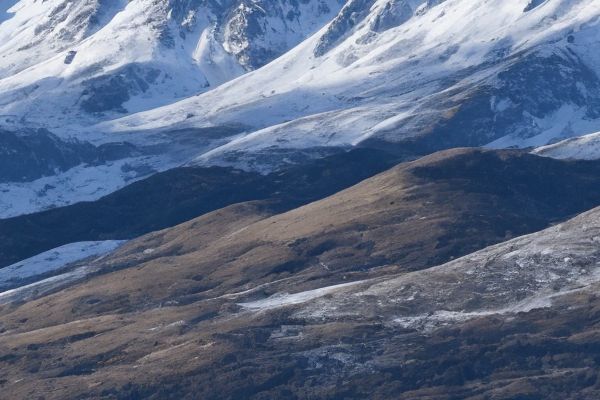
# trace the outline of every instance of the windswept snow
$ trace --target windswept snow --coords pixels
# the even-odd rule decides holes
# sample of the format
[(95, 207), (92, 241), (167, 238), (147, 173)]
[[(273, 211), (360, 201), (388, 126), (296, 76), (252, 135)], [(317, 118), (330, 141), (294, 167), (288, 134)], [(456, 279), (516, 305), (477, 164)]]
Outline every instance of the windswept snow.
[[(0, 182), (0, 219), (84, 200), (94, 200), (150, 173), (182, 165), (196, 156), (226, 142), (224, 137), (214, 141), (214, 132), (198, 131), (182, 147), (172, 145), (179, 130), (162, 129), (119, 134), (94, 126), (98, 122), (121, 117), (130, 113), (149, 110), (206, 92), (267, 63), (296, 45), (328, 23), (342, 7), (344, 0), (312, 0), (297, 2), (282, 0), (258, 0), (250, 2), (227, 0), (219, 2), (171, 0), (167, 1), (147, 0), (0, 0), (0, 126), (14, 131), (44, 127), (65, 141), (76, 139), (96, 145), (127, 141), (146, 151), (143, 157), (124, 157), (113, 162), (84, 165), (30, 182)], [(223, 131), (246, 124), (209, 125)], [(198, 110), (187, 110), (185, 118), (192, 118)]]
[(91, 272), (90, 267), (84, 266), (69, 272), (41, 280), (34, 283), (1, 292), (0, 293), (0, 305), (13, 302), (24, 301), (34, 297), (43, 295), (56, 289), (83, 278)]
[[(55, 127), (57, 136), (107, 143), (136, 133), (140, 146), (156, 132), (164, 134), (162, 145), (167, 154), (168, 133), (180, 130), (237, 126), (243, 133), (171, 158), (166, 168), (187, 163), (229, 166), (268, 172), (297, 158), (293, 154), (316, 157), (353, 146), (384, 143), (414, 156), (452, 147), (472, 146), (511, 147), (536, 147), (600, 130), (600, 2), (593, 0), (550, 0), (540, 3), (527, 0), (474, 2), (470, 0), (310, 0), (302, 3), (279, 0), (204, 2), (138, 0), (109, 2), (102, 0), (36, 2), (25, 0), (0, 4), (14, 15), (0, 25), (0, 123)], [(123, 175), (108, 179), (108, 165), (95, 170), (71, 171), (78, 177), (95, 176), (81, 194), (60, 197), (57, 192), (70, 192), (61, 175), (41, 188), (40, 183), (4, 186), (6, 202), (0, 202), (0, 215), (14, 215), (105, 194), (129, 180)], [(24, 208), (13, 204), (20, 195), (26, 199)], [(41, 40), (32, 41), (36, 29)], [(22, 51), (17, 43), (30, 43)], [(108, 185), (97, 183), (107, 177)], [(60, 36), (63, 27), (68, 38)]]

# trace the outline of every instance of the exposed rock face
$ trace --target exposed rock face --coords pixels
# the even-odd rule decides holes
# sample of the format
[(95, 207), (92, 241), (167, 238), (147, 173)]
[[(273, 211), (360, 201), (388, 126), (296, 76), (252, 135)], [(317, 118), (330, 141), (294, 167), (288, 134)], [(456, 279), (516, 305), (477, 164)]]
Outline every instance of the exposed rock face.
[(240, 63), (247, 69), (254, 69), (264, 65), (282, 54), (323, 26), (336, 14), (343, 4), (343, 0), (318, 0), (284, 1), (262, 0), (260, 1), (240, 1), (229, 11), (221, 29), (225, 49), (236, 56)]
[(321, 56), (349, 35), (357, 25), (363, 21), (370, 13), (370, 9), (376, 0), (350, 0), (344, 7), (329, 26), (326, 32), (322, 37), (316, 47), (314, 52), (316, 56)]
[(392, 28), (398, 27), (416, 15), (424, 13), (431, 7), (444, 1), (400, 0), (381, 1), (371, 0), (349, 0), (329, 26), (326, 32), (320, 39), (314, 50), (315, 56), (322, 56), (360, 28), (366, 26), (373, 32), (379, 33)]
[[(134, 96), (141, 95), (149, 90), (150, 85), (154, 84), (161, 75), (161, 71), (159, 69), (144, 67), (133, 64), (125, 67), (113, 73), (99, 76), (83, 81), (81, 85), (85, 88), (81, 94), (80, 107), (85, 111), (91, 113), (99, 113), (111, 111), (115, 111), (123, 113), (128, 113), (123, 105)], [(209, 86), (208, 81), (205, 86)]]
[(376, 32), (380, 32), (400, 25), (412, 17), (415, 11), (407, 1), (403, 0), (395, 0), (385, 4), (380, 12), (376, 15), (374, 20), (372, 23), (372, 29)]
[(533, 10), (538, 7), (547, 2), (547, 0), (530, 0), (530, 1), (527, 5), (524, 10), (524, 12), (528, 12)]

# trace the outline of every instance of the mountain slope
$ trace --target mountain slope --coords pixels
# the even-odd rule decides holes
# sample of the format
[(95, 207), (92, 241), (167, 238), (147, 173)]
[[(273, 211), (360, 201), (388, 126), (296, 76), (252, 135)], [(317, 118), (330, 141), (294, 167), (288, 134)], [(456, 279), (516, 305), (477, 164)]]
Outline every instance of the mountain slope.
[[(331, 399), (470, 399), (575, 400), (600, 398), (600, 212), (599, 132), (600, 128), (600, 2), (589, 0), (191, 0), (0, 0), (0, 219), (0, 251), (0, 396), (15, 399)], [(67, 206), (21, 215), (61, 204)]]
[[(507, 188), (477, 168), (479, 157), (510, 163), (519, 171), (531, 160), (553, 163), (561, 162), (520, 153), (463, 151), (438, 154), (413, 164), (414, 169), (435, 178), (462, 170), (467, 176), (456, 204), (470, 204), (451, 219), (433, 215), (437, 207), (408, 188), (398, 168), (330, 198), (274, 217), (259, 202), (234, 205), (170, 229), (150, 234), (129, 243), (104, 260), (85, 264), (93, 273), (53, 287), (28, 288), (0, 298), (0, 351), (0, 376), (4, 393), (23, 399), (42, 389), (50, 399), (67, 397), (164, 398), (169, 393), (179, 398), (188, 393), (207, 398), (276, 398), (280, 397), (361, 398), (385, 398), (393, 397), (446, 399), (478, 395), (556, 399), (583, 393), (596, 393), (597, 311), (599, 209), (535, 234), (519, 238), (433, 268), (445, 248), (429, 249), (425, 268), (421, 249), (414, 246), (417, 233), (424, 244), (440, 242), (439, 230), (451, 229), (453, 240), (482, 238), (497, 211), (505, 215), (503, 204), (512, 204), (517, 212), (528, 202), (519, 194), (512, 200)], [(415, 218), (409, 226), (396, 221), (402, 207), (414, 207), (418, 201), (429, 211), (426, 219)], [(352, 231), (363, 245), (371, 238), (382, 239), (370, 253), (357, 246), (355, 256), (349, 256)], [(482, 222), (459, 235), (455, 230), (469, 213)], [(379, 249), (395, 257), (375, 266), (367, 263)], [(323, 245), (324, 239), (342, 241), (333, 248)], [(446, 202), (442, 210), (449, 218), (454, 211)], [(540, 201), (549, 195), (535, 189)], [(299, 264), (302, 255), (314, 258)], [(437, 190), (429, 184), (430, 195)]]
[[(243, 123), (208, 128), (115, 134), (89, 127), (99, 121), (115, 118), (132, 112), (146, 110), (206, 91), (269, 62), (300, 42), (327, 23), (342, 7), (341, 0), (312, 0), (308, 1), (264, 0), (259, 1), (229, 0), (218, 2), (210, 0), (87, 0), (83, 1), (61, 0), (4, 0), (0, 4), (0, 130), (2, 150), (12, 155), (2, 163), (7, 171), (20, 169), (31, 160), (38, 163), (36, 173), (16, 177), (0, 175), (0, 217), (10, 217), (83, 201), (93, 201), (153, 173), (182, 165), (202, 153), (227, 142), (244, 129)], [(129, 147), (132, 154), (125, 152), (108, 160), (88, 155), (91, 146), (108, 148)], [(68, 162), (47, 160), (48, 153), (56, 150), (70, 155)], [(12, 136), (27, 138), (21, 146), (4, 145), (5, 141), (14, 141)], [(71, 142), (82, 143), (81, 154), (73, 154)], [(40, 145), (48, 141), (47, 136), (56, 136), (48, 149)], [(45, 132), (35, 138), (30, 132)]]
[(12, 217), (84, 201), (93, 201), (155, 173), (177, 167), (203, 149), (210, 149), (226, 142), (230, 138), (240, 133), (240, 127), (226, 127), (173, 131), (165, 133), (147, 133), (129, 134), (86, 140), (90, 132), (86, 129), (81, 130), (81, 135), (65, 138), (45, 129), (29, 129), (21, 127), (16, 129), (0, 129), (0, 151), (3, 155), (2, 163), (3, 171), (0, 175), (0, 218)]

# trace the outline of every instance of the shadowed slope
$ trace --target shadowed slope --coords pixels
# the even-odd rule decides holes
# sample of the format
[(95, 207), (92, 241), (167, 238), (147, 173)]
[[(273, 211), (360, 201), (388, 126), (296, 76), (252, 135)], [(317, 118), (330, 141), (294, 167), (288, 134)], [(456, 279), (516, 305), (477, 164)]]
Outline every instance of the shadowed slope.
[(0, 220), (0, 268), (15, 262), (68, 243), (91, 240), (117, 239), (129, 239), (156, 230), (173, 226), (201, 215), (238, 202), (269, 199), (277, 200), (273, 205), (278, 211), (287, 210), (332, 194), (389, 168), (397, 163), (397, 158), (379, 150), (360, 149), (323, 158), (267, 175), (225, 168), (177, 168), (134, 183), (97, 201), (80, 203), (29, 215)]

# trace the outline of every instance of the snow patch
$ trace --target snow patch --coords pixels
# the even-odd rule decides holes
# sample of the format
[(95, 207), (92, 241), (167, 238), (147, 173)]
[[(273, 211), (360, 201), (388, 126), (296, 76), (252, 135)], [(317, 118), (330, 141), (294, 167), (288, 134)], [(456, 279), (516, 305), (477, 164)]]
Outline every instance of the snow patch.
[(268, 310), (293, 305), (298, 305), (335, 292), (341, 289), (354, 286), (362, 282), (358, 282), (342, 284), (291, 294), (285, 293), (279, 293), (265, 299), (243, 303), (237, 303), (245, 309), (256, 311), (263, 310)]
[(28, 280), (37, 276), (49, 274), (75, 262), (92, 257), (98, 257), (113, 251), (123, 244), (123, 241), (110, 240), (112, 241), (93, 241), (72, 243), (59, 247), (1, 269), (0, 270), (0, 288), (17, 285), (19, 281)]

